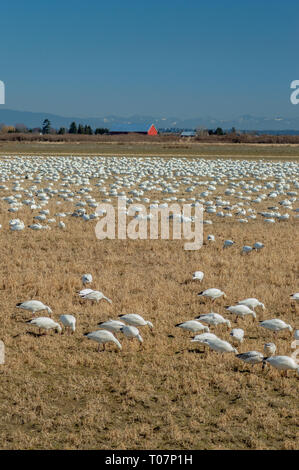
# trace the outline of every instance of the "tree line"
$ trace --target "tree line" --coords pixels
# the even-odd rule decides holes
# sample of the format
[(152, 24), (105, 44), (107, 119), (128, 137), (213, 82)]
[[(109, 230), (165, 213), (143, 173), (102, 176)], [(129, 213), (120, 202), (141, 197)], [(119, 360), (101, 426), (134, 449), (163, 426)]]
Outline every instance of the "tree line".
[(43, 122), (41, 127), (29, 128), (23, 124), (17, 124), (13, 126), (2, 124), (0, 124), (0, 131), (3, 133), (37, 133), (45, 135), (54, 134), (60, 135), (69, 134), (93, 135), (104, 134), (108, 134), (110, 129), (98, 127), (100, 128), (93, 129), (88, 125), (84, 125), (80, 123), (77, 126), (77, 123), (73, 121), (68, 128), (64, 127), (61, 127), (58, 129), (53, 128), (49, 119), (45, 119)]

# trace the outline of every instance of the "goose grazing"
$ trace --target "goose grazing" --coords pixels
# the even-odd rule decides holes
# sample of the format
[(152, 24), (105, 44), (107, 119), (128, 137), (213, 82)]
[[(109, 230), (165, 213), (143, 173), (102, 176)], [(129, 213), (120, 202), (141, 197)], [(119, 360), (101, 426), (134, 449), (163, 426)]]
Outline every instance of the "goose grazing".
[(81, 279), (82, 279), (82, 282), (84, 286), (87, 284), (88, 284), (92, 283), (93, 279), (91, 274), (84, 274)]
[(87, 333), (83, 336), (85, 336), (89, 339), (90, 339), (99, 343), (98, 349), (99, 353), (101, 350), (100, 345), (103, 344), (103, 352), (105, 349), (105, 343), (111, 342), (115, 343), (121, 351), (122, 347), (120, 343), (117, 339), (113, 334), (112, 332), (105, 330), (98, 330), (90, 333)]
[(264, 358), (263, 354), (257, 351), (248, 351), (248, 352), (237, 354), (236, 357), (246, 363), (254, 365), (260, 363), (262, 363)]
[(262, 249), (263, 247), (264, 249), (264, 244), (260, 242), (255, 242), (253, 246), (253, 250), (254, 249), (258, 251)]
[(62, 332), (62, 329), (60, 325), (49, 317), (40, 317), (29, 320), (25, 323), (31, 324), (39, 328), (39, 333), (41, 333), (41, 329), (45, 329), (47, 331), (51, 329), (54, 329), (60, 333)]
[(125, 326), (125, 323), (122, 322), (117, 320), (113, 320), (109, 319), (110, 320), (98, 323), (98, 325), (99, 327), (115, 333), (121, 331), (121, 328)]
[(224, 242), (223, 249), (227, 248), (232, 246), (235, 242), (231, 240), (225, 240)]
[(195, 318), (198, 320), (211, 326), (216, 326), (220, 324), (225, 324), (229, 329), (231, 326), (231, 325), (230, 321), (226, 319), (221, 315), (217, 313), (212, 312), (208, 314), (199, 315), (201, 316)]
[(84, 299), (88, 299), (89, 300), (98, 302), (103, 299), (110, 303), (112, 303), (112, 300), (111, 300), (105, 296), (104, 295), (102, 292), (90, 289), (84, 289), (79, 292), (79, 296)]
[(239, 343), (242, 343), (244, 338), (244, 330), (240, 328), (235, 328), (230, 332), (230, 336), (231, 336), (233, 340)]
[(191, 338), (191, 342), (198, 342), (204, 344), (206, 344), (203, 342), (207, 339), (214, 339), (218, 338), (215, 334), (211, 333), (203, 333), (199, 335), (196, 335), (192, 340)]
[(227, 306), (225, 307), (230, 313), (235, 314), (237, 319), (238, 319), (239, 316), (243, 318), (248, 315), (250, 315), (254, 318), (252, 319), (256, 319), (256, 313), (248, 307), (245, 305), (237, 305), (235, 306)]
[(70, 333), (74, 333), (76, 328), (76, 319), (73, 315), (65, 314), (64, 315), (60, 315), (60, 320), (61, 322), (64, 326), (66, 331), (69, 331)]
[(295, 293), (290, 296), (291, 300), (295, 300), (295, 301), (299, 302), (299, 293)]
[(192, 276), (192, 280), (199, 280), (200, 282), (202, 281), (204, 277), (204, 273), (200, 271), (195, 271), (197, 272), (194, 272)]
[(293, 331), (293, 327), (292, 329), (291, 325), (285, 323), (283, 320), (274, 318), (276, 319), (265, 320), (265, 321), (260, 322), (260, 326), (264, 328), (268, 329), (275, 332), (276, 333), (279, 331), (286, 329), (287, 329), (291, 332)]
[(186, 321), (186, 322), (175, 325), (175, 327), (181, 328), (190, 332), (195, 333), (199, 331), (209, 332), (209, 328), (208, 327), (203, 325), (198, 321), (194, 320), (189, 320), (191, 321)]
[(211, 234), (209, 236), (208, 234), (207, 240), (210, 241), (214, 242), (215, 240), (215, 236)]
[(25, 310), (29, 311), (34, 315), (38, 312), (44, 310), (46, 310), (50, 316), (53, 313), (50, 307), (45, 305), (41, 302), (36, 300), (30, 300), (28, 301), (27, 301), (19, 303), (16, 304), (16, 308), (24, 309)]
[(250, 246), (245, 246), (247, 245), (243, 246), (242, 251), (242, 253), (247, 254), (251, 252), (252, 251), (252, 247)]
[(274, 343), (270, 342), (271, 343), (265, 343), (264, 346), (264, 350), (266, 357), (269, 357), (275, 354), (276, 350), (276, 345)]
[(290, 370), (297, 370), (298, 375), (299, 373), (299, 368), (298, 364), (292, 357), (286, 356), (272, 356), (270, 357), (265, 359), (265, 363), (267, 363), (279, 370), (285, 371), (285, 375), (287, 376), (287, 371)]
[(132, 340), (135, 338), (137, 338), (140, 343), (143, 343), (143, 340), (139, 332), (138, 328), (137, 328), (134, 326), (124, 325), (120, 330), (125, 336)]
[(214, 301), (218, 298), (222, 297), (226, 298), (226, 296), (224, 292), (219, 289), (215, 288), (210, 288), (198, 293), (198, 296), (206, 297), (207, 298), (212, 299), (212, 301)]
[(238, 305), (244, 305), (248, 307), (253, 310), (258, 307), (262, 307), (263, 310), (265, 310), (265, 305), (258, 300), (259, 299), (253, 298), (248, 298), (243, 300), (242, 300), (238, 302)]
[(206, 338), (203, 342), (203, 343), (208, 345), (211, 349), (217, 352), (223, 353), (227, 353), (232, 352), (238, 354), (238, 352), (231, 344), (226, 341), (222, 340), (219, 338)]
[(120, 318), (127, 324), (133, 326), (144, 326), (148, 325), (151, 330), (153, 329), (153, 324), (149, 321), (144, 320), (144, 319), (141, 315), (137, 314), (127, 314), (123, 315), (119, 315), (119, 319)]

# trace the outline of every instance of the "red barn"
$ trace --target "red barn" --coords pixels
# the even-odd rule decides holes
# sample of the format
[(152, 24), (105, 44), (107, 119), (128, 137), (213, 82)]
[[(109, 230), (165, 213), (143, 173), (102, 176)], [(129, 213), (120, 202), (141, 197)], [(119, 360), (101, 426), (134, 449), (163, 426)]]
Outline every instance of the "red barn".
[(152, 124), (149, 129), (148, 128), (147, 134), (153, 136), (158, 135), (158, 132), (155, 126)]

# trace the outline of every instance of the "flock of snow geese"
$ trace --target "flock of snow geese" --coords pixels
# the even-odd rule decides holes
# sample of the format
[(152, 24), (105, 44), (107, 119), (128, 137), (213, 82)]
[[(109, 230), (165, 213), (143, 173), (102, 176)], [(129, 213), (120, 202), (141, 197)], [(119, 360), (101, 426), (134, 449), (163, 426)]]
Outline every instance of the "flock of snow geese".
[[(67, 218), (74, 217), (76, 221), (90, 222), (99, 218), (99, 214), (95, 210), (100, 202), (114, 202), (116, 197), (123, 199), (127, 204), (136, 204), (135, 218), (140, 217), (138, 203), (147, 204), (149, 208), (166, 206), (173, 202), (188, 204), (194, 207), (202, 204), (204, 211), (204, 224), (211, 225), (220, 217), (233, 222), (253, 224), (261, 220), (267, 224), (288, 223), (299, 218), (299, 208), (295, 207), (298, 187), (298, 163), (289, 161), (274, 162), (261, 160), (255, 161), (222, 159), (208, 160), (203, 158), (189, 160), (185, 159), (97, 157), (41, 157), (35, 156), (17, 157), (5, 156), (0, 159), (0, 193), (2, 204), (7, 205), (9, 213), (18, 214), (18, 218), (10, 219), (8, 228), (10, 232), (21, 232), (27, 227), (33, 230), (49, 230), (54, 226), (67, 231)], [(197, 335), (191, 340), (219, 353), (234, 353), (238, 359), (249, 364), (267, 364), (284, 371), (291, 369), (299, 371), (298, 364), (292, 357), (276, 355), (276, 345), (271, 342), (264, 344), (264, 352), (250, 351), (239, 354), (235, 346), (243, 342), (245, 332), (240, 328), (233, 328), (230, 333), (231, 344), (210, 332), (210, 328), (216, 328), (221, 324), (231, 329), (231, 322), (218, 313), (211, 312), (175, 326)], [(153, 324), (137, 314), (125, 314), (117, 320), (110, 319), (99, 324), (99, 330), (88, 333), (86, 337), (98, 343), (104, 350), (106, 342), (112, 342), (121, 350), (121, 342), (115, 335), (123, 335), (130, 339), (143, 343), (139, 328), (148, 326), (152, 331)], [(62, 326), (51, 318), (52, 309), (38, 300), (29, 300), (16, 304), (17, 308), (29, 311), (34, 317), (28, 322), (39, 329), (63, 331)], [(257, 319), (256, 308), (266, 308), (257, 298), (248, 298), (226, 308), (226, 312), (237, 319), (251, 317), (253, 322)], [(103, 300), (112, 303), (102, 292), (85, 287), (93, 281), (91, 274), (84, 274), (82, 278), (83, 288), (78, 294), (81, 299), (96, 302)], [(275, 318), (260, 322), (260, 326), (277, 334), (283, 330), (293, 331), (292, 326), (279, 319)], [(72, 315), (61, 315), (59, 319), (67, 334), (76, 332), (76, 318)], [(224, 292), (216, 288), (209, 288), (197, 294), (214, 303), (220, 297), (226, 297)], [(242, 247), (241, 254), (263, 250), (264, 244), (260, 241)], [(69, 205), (69, 211), (50, 211), (49, 203), (59, 206), (63, 203)], [(20, 215), (25, 208), (30, 210), (32, 222), (27, 226)], [(203, 271), (196, 271), (193, 275), (193, 280), (201, 282), (204, 276)], [(223, 249), (230, 249), (236, 242), (232, 240), (224, 240)], [(208, 234), (207, 243), (215, 243), (215, 235)], [(36, 313), (46, 310), (48, 317), (35, 317)], [(295, 303), (299, 301), (299, 292), (290, 297)], [(299, 340), (299, 330), (295, 330), (295, 340)], [(214, 196), (216, 189), (224, 194)], [(266, 204), (266, 209), (258, 210)], [(156, 199), (151, 201), (153, 193)]]
[[(196, 335), (190, 340), (194, 343), (198, 343), (220, 353), (234, 353), (238, 359), (248, 364), (254, 365), (260, 363), (264, 367), (266, 363), (279, 370), (285, 371), (286, 376), (288, 370), (295, 370), (299, 373), (299, 364), (293, 357), (282, 355), (276, 355), (276, 345), (272, 342), (264, 343), (264, 353), (253, 350), (239, 354), (234, 345), (243, 343), (245, 331), (241, 328), (231, 328), (230, 320), (217, 313), (212, 312), (207, 314), (202, 314), (194, 319), (180, 323), (174, 326)], [(154, 327), (150, 321), (144, 319), (141, 315), (132, 313), (120, 315), (118, 320), (110, 319), (98, 324), (99, 329), (85, 334), (86, 337), (98, 343), (98, 351), (105, 350), (105, 343), (113, 342), (121, 350), (122, 346), (119, 340), (115, 335), (121, 334), (133, 341), (134, 337), (142, 345), (143, 339), (138, 328), (148, 326), (152, 331)], [(239, 318), (252, 317), (253, 322), (257, 317), (255, 309), (259, 307), (265, 310), (264, 304), (255, 298), (248, 298), (240, 301), (237, 305), (225, 307), (228, 312), (236, 317), (236, 323)], [(62, 334), (62, 328), (60, 324), (49, 317), (37, 317), (26, 322), (38, 328), (40, 334), (43, 329), (47, 331), (53, 329)], [(281, 331), (286, 330), (293, 333), (292, 326), (277, 318), (260, 321), (259, 326), (271, 331), (276, 335)], [(53, 313), (50, 307), (37, 300), (30, 300), (16, 304), (17, 308), (29, 311), (33, 314), (46, 310), (49, 315)], [(103, 300), (112, 303), (111, 299), (107, 298), (102, 292), (88, 288), (84, 288), (78, 294), (80, 298), (96, 302)], [(59, 317), (66, 334), (73, 334), (76, 329), (76, 317), (67, 313)], [(231, 330), (230, 335), (232, 344), (220, 338), (215, 334), (210, 332), (210, 327), (215, 327), (219, 325), (224, 325)], [(216, 288), (209, 288), (199, 293), (198, 296), (207, 298), (213, 302), (220, 297), (226, 297), (224, 292)], [(93, 279), (91, 274), (84, 274), (81, 279), (84, 285), (92, 283)], [(203, 274), (200, 270), (193, 274), (193, 280), (202, 280)], [(299, 302), (299, 292), (289, 296), (292, 301)], [(294, 332), (294, 340), (299, 342), (299, 329)]]

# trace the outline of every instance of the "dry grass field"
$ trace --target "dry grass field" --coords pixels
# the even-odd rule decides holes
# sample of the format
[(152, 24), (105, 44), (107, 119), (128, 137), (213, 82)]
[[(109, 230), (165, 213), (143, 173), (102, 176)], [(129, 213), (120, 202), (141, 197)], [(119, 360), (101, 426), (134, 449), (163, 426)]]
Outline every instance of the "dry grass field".
[(0, 141), (0, 155), (77, 155), (136, 156), (161, 156), (166, 158), (179, 157), (188, 157), (192, 158), (200, 156), (207, 158), (227, 157), (234, 158), (258, 159), (262, 158), (274, 160), (289, 158), (299, 160), (299, 144), (256, 144), (204, 143), (181, 139), (178, 141), (162, 141), (158, 139), (141, 136), (136, 140), (129, 141), (130, 136), (116, 136), (117, 140), (110, 136), (104, 136), (103, 141), (51, 142), (32, 142)]
[[(215, 235), (216, 243), (206, 244), (199, 251), (184, 251), (182, 241), (96, 240), (94, 223), (67, 218), (67, 230), (34, 231), (10, 232), (7, 223), (13, 216), (0, 199), (1, 228), (0, 233), (0, 339), (4, 341), (6, 349), (6, 363), (0, 366), (0, 449), (295, 449), (298, 445), (298, 375), (292, 370), (286, 379), (273, 369), (246, 365), (230, 354), (203, 352), (203, 348), (190, 342), (191, 334), (174, 327), (177, 323), (211, 311), (210, 301), (200, 299), (196, 294), (205, 288), (218, 287), (226, 292), (228, 298), (216, 300), (212, 310), (229, 317), (224, 307), (246, 297), (257, 297), (266, 305), (266, 311), (258, 312), (258, 320), (279, 317), (298, 328), (298, 308), (290, 302), (289, 295), (298, 291), (298, 220), (267, 225), (258, 219), (247, 225), (213, 217), (213, 226), (204, 226), (204, 239), (209, 232)], [(120, 351), (110, 342), (105, 352), (98, 353), (96, 344), (82, 335), (97, 329), (97, 323), (124, 313), (139, 313), (154, 324), (153, 334), (148, 328), (142, 327), (143, 348), (118, 334), (124, 350)], [(58, 320), (60, 314), (74, 314), (77, 318), (77, 329), (73, 336), (51, 332), (42, 335), (25, 321), (31, 318), (30, 313), (15, 308), (16, 302), (37, 298), (53, 308), (53, 318)], [(245, 339), (238, 352), (253, 350), (263, 351), (263, 343), (274, 340), (280, 354), (290, 354), (291, 334), (286, 331), (275, 334), (258, 327), (258, 321), (239, 320), (238, 325), (245, 329)], [(96, 304), (81, 300), (75, 292), (82, 288), (81, 274), (91, 272), (95, 280), (91, 287), (100, 290), (114, 301), (111, 305), (103, 301)], [(259, 240), (265, 244), (263, 251), (241, 256), (241, 247)], [(229, 332), (225, 327), (219, 326), (210, 330), (228, 341)], [(21, 211), (25, 225), (32, 222), (32, 211), (27, 206)], [(205, 272), (203, 283), (192, 281), (192, 272), (199, 269)], [(231, 249), (222, 250), (223, 241), (230, 238), (237, 242)], [(48, 205), (52, 215), (57, 209), (53, 201)], [(59, 210), (71, 210), (67, 203), (62, 203)], [(236, 320), (231, 316), (233, 327)]]

